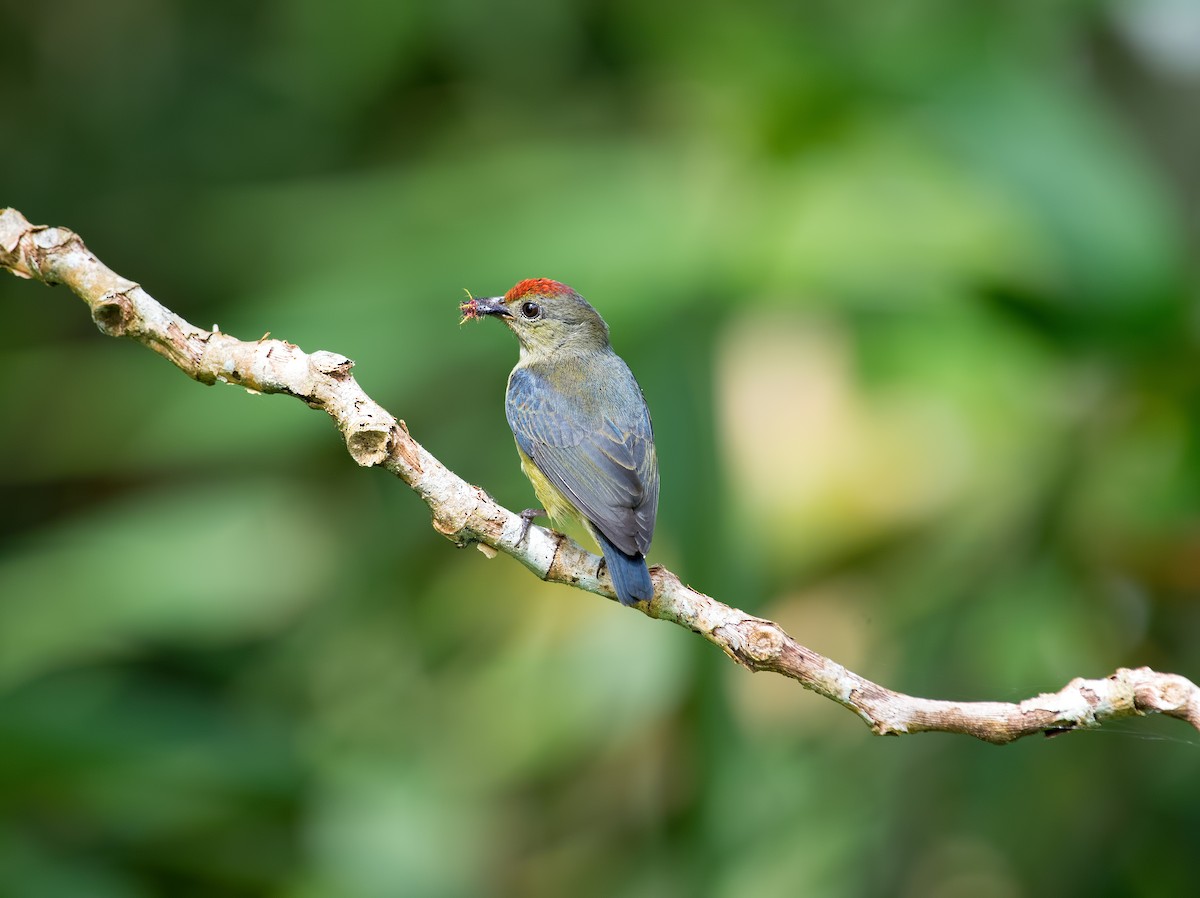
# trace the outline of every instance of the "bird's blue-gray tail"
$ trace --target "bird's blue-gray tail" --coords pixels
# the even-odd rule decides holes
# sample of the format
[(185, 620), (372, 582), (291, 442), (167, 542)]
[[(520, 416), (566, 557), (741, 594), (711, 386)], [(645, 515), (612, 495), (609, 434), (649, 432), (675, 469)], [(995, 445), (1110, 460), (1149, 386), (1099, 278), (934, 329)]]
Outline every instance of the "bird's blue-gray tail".
[(602, 549), (607, 568), (620, 601), (624, 606), (632, 605), (639, 601), (648, 600), (653, 597), (653, 586), (645, 560), (642, 555), (630, 555), (625, 553), (606, 538), (598, 530), (594, 530), (594, 534)]

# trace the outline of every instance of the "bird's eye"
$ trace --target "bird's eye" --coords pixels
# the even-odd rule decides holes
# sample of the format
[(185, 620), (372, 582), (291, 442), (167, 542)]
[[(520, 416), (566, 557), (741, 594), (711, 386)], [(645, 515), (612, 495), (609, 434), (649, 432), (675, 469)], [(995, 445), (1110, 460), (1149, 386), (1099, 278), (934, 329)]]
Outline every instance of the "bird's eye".
[(527, 319), (533, 320), (541, 317), (541, 308), (537, 303), (531, 302), (524, 302), (520, 308), (521, 314)]

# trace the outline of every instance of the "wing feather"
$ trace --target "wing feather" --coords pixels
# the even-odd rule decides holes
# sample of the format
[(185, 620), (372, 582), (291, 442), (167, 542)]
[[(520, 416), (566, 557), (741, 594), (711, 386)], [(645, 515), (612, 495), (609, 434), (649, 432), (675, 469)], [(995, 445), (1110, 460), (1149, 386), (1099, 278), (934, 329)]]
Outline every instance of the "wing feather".
[(585, 403), (564, 395), (543, 372), (520, 366), (510, 376), (506, 405), (507, 417), (519, 447), (594, 527), (625, 553), (643, 555), (648, 550), (655, 525), (658, 494), (658, 475), (651, 420), (640, 390), (627, 367), (613, 354), (616, 365), (608, 364), (604, 373), (612, 382), (602, 394), (591, 393)]

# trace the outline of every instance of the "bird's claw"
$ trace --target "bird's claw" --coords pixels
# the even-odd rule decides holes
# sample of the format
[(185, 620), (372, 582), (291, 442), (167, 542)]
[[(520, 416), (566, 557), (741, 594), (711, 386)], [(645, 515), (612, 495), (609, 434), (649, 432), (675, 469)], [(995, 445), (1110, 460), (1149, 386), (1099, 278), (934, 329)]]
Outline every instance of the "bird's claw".
[(515, 545), (519, 547), (525, 542), (527, 538), (534, 519), (546, 513), (544, 509), (533, 508), (529, 508), (522, 511), (519, 515), (522, 523), (518, 538)]

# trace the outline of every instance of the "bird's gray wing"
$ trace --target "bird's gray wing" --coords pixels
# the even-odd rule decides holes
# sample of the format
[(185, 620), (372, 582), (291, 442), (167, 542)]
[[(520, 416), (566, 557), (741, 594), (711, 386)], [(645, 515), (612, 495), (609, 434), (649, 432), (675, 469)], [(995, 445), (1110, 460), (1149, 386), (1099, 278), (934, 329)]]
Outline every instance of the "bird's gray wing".
[(510, 377), (506, 400), (506, 415), (519, 447), (589, 522), (627, 554), (644, 554), (648, 550), (655, 525), (658, 491), (658, 474), (651, 422), (639, 389), (629, 376), (637, 400), (632, 422), (622, 426), (602, 409), (589, 420), (578, 404), (567, 399), (543, 376), (526, 368), (517, 368)]

